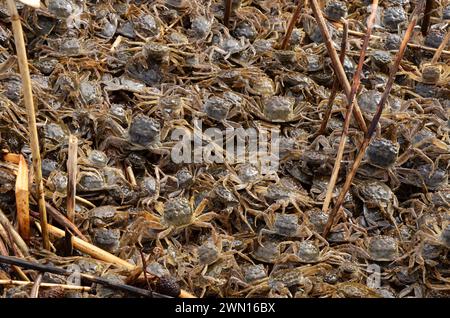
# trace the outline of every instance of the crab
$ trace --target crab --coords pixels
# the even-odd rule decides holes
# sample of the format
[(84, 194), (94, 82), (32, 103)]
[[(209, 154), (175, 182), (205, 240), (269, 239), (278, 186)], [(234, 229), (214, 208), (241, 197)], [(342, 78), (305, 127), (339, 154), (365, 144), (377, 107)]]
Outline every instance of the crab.
[(365, 285), (358, 282), (342, 282), (334, 285), (326, 284), (321, 284), (317, 289), (322, 297), (331, 298), (381, 298), (380, 294), (375, 290)]
[(256, 186), (256, 193), (263, 194), (265, 201), (269, 203), (269, 206), (266, 210), (266, 212), (273, 212), (281, 208), (283, 214), (290, 204), (292, 205), (298, 213), (303, 213), (301, 207), (307, 208), (311, 207), (313, 203), (311, 199), (304, 190), (297, 188), (294, 186), (280, 182), (281, 183), (275, 184), (270, 184), (268, 187)]
[(280, 296), (280, 294), (287, 297), (293, 297), (292, 292), (294, 289), (297, 296), (306, 296), (313, 290), (313, 286), (312, 282), (316, 276), (320, 276), (325, 272), (331, 270), (331, 265), (323, 264), (312, 265), (308, 264), (303, 266), (292, 268), (283, 268), (275, 269), (270, 273), (269, 277), (262, 277), (261, 279), (254, 281), (247, 287), (240, 291), (239, 295), (246, 295), (246, 297), (250, 297), (254, 295), (268, 295), (269, 297)]
[(280, 263), (290, 263), (292, 262), (306, 264), (312, 264), (326, 262), (335, 252), (326, 247), (321, 250), (313, 241), (308, 240), (304, 240), (300, 242), (297, 241), (290, 245), (290, 246), (280, 257), (278, 261)]
[(258, 286), (260, 284), (267, 282), (268, 276), (267, 270), (263, 264), (256, 265), (251, 263), (240, 266), (240, 270), (234, 275), (230, 279), (230, 285), (234, 287), (233, 292), (231, 296), (236, 297), (242, 295), (242, 293), (238, 288), (248, 289), (254, 286)]
[(102, 151), (113, 145), (122, 152), (127, 151), (148, 150), (157, 154), (166, 155), (170, 153), (170, 147), (162, 144), (160, 140), (164, 139), (170, 128), (164, 126), (162, 130), (160, 124), (156, 119), (143, 114), (139, 114), (132, 119), (127, 130), (121, 127), (116, 121), (111, 118), (106, 117), (102, 122), (103, 129), (107, 129), (111, 131), (112, 135), (108, 133), (106, 138), (101, 143), (98, 149)]
[[(268, 228), (264, 228), (260, 230), (258, 238), (258, 242), (262, 245), (262, 239), (264, 235), (276, 235), (287, 238), (305, 238), (307, 239), (315, 235), (324, 242), (327, 243), (322, 237), (309, 230), (309, 229), (305, 224), (299, 225), (299, 219), (297, 215), (293, 214), (288, 214), (272, 213), (270, 214), (265, 214), (264, 217)], [(289, 244), (285, 242), (281, 245)]]
[(240, 53), (246, 50), (250, 47), (251, 48), (249, 41), (243, 37), (238, 40), (231, 36), (226, 28), (223, 29), (225, 36), (221, 33), (217, 33), (218, 41), (217, 45), (214, 45), (209, 48), (210, 52), (208, 53), (210, 62), (214, 60), (214, 53), (217, 53), (223, 56), (223, 60), (226, 61), (232, 56)]
[(377, 236), (375, 237), (371, 237), (368, 241), (367, 246), (368, 244), (368, 251), (371, 260), (379, 262), (387, 262), (394, 261), (398, 256), (398, 243), (396, 239), (392, 237), (388, 236)]
[(234, 91), (241, 92), (247, 95), (253, 95), (267, 97), (275, 95), (277, 91), (277, 87), (272, 79), (258, 68), (249, 67), (247, 68), (237, 68), (230, 70), (219, 70), (207, 72), (193, 72), (194, 76), (190, 77), (191, 80), (200, 80), (202, 84), (211, 85), (216, 83), (222, 86), (226, 85)]
[(397, 224), (396, 220), (394, 218), (394, 212), (398, 207), (398, 203), (397, 198), (390, 188), (385, 184), (379, 181), (375, 180), (367, 180), (359, 183), (355, 188), (356, 195), (358, 196), (367, 208), (375, 208), (380, 209), (385, 216), (395, 227), (400, 237), (401, 237)]
[(256, 243), (256, 246), (251, 253), (252, 258), (258, 261), (265, 263), (274, 264), (278, 259), (281, 254), (281, 246), (279, 241), (274, 240), (270, 238), (266, 238), (262, 244), (259, 242)]
[(202, 214), (208, 203), (208, 199), (203, 199), (197, 207), (194, 207), (194, 196), (189, 200), (183, 197), (177, 197), (165, 202), (164, 204), (161, 202), (155, 202), (154, 208), (157, 213), (146, 213), (145, 218), (148, 222), (149, 228), (156, 230), (163, 230), (155, 236), (158, 241), (169, 236), (177, 233), (182, 230), (194, 227), (201, 228), (209, 228), (214, 232), (214, 227), (208, 222), (218, 216), (215, 212), (210, 212)]
[(124, 211), (120, 209), (120, 207), (109, 205), (104, 206), (100, 206), (92, 209), (88, 212), (89, 216), (89, 221), (93, 227), (104, 227), (106, 228), (112, 226), (119, 226), (125, 224), (129, 218), (130, 214), (127, 210)]
[(416, 81), (421, 83), (437, 85), (439, 86), (443, 85), (447, 85), (450, 79), (450, 65), (443, 63), (423, 63), (420, 68), (420, 71), (414, 70), (410, 72), (406, 72), (407, 76)]
[(50, 173), (50, 174), (47, 180), (47, 186), (51, 191), (51, 195), (53, 203), (57, 206), (60, 206), (63, 198), (67, 197), (67, 188), (68, 178), (66, 173), (59, 170), (55, 170)]
[(266, 121), (275, 123), (294, 122), (299, 120), (302, 116), (303, 104), (301, 103), (296, 103), (295, 98), (291, 97), (277, 96), (269, 96), (271, 97), (262, 98), (259, 103), (250, 101), (247, 105), (249, 112), (259, 118)]
[(279, 74), (275, 78), (276, 83), (290, 92), (295, 96), (303, 100), (310, 101), (320, 102), (320, 101), (328, 98), (327, 94), (322, 86), (318, 85), (314, 80), (307, 76), (302, 73), (290, 71)]
[[(196, 248), (196, 253), (198, 256), (198, 266), (194, 267), (191, 275), (198, 276), (207, 281), (216, 282), (214, 275), (223, 263), (230, 264), (235, 264), (232, 266), (237, 267), (236, 256), (238, 256), (248, 262), (254, 264), (252, 260), (248, 256), (241, 252), (242, 248), (245, 248), (246, 245), (241, 241), (225, 235), (214, 235), (210, 237), (201, 245)], [(206, 285), (201, 294), (203, 296), (206, 290)]]

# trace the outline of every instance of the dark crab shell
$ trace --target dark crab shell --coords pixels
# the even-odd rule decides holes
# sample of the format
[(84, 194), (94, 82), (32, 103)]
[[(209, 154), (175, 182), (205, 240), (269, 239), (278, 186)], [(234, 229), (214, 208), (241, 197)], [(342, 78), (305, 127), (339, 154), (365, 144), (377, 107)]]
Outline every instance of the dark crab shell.
[(340, 21), (341, 18), (345, 18), (347, 15), (348, 10), (346, 5), (345, 2), (341, 1), (335, 1), (333, 0), (328, 2), (324, 10), (325, 15), (330, 19), (336, 21)]
[(252, 257), (257, 260), (266, 263), (275, 263), (280, 254), (278, 243), (269, 241), (265, 242), (263, 242), (263, 245), (258, 245), (252, 253)]
[(392, 237), (388, 236), (383, 236), (379, 235), (381, 236), (371, 237), (369, 240), (368, 247), (368, 251), (370, 256), (372, 260), (377, 261), (385, 261), (387, 262), (395, 260), (398, 256), (398, 243), (396, 239)]
[(263, 264), (259, 264), (255, 265), (249, 265), (244, 267), (243, 270), (244, 278), (247, 283), (251, 283), (257, 281), (258, 281), (267, 277), (267, 273)]
[(159, 122), (154, 119), (142, 114), (140, 114), (133, 118), (132, 122), (129, 128), (129, 137), (131, 142), (137, 144), (144, 146), (154, 143), (159, 141), (160, 135), (160, 126)]
[(298, 252), (297, 256), (298, 256), (300, 262), (305, 263), (313, 263), (318, 262), (320, 254), (320, 250), (319, 249), (313, 242), (309, 241), (303, 241), (299, 243), (298, 248)]
[(441, 236), (441, 240), (447, 248), (450, 248), (450, 222), (442, 231)]
[(164, 204), (164, 208), (163, 221), (168, 225), (179, 226), (186, 225), (190, 223), (192, 219), (193, 212), (191, 209), (189, 202), (186, 198), (176, 198), (168, 201)]
[(207, 115), (209, 117), (218, 121), (221, 121), (226, 119), (230, 110), (232, 106), (232, 104), (228, 101), (220, 97), (216, 96), (212, 96), (206, 100), (203, 106), (203, 110)]
[(380, 167), (387, 168), (393, 165), (396, 161), (398, 157), (399, 149), (399, 144), (383, 138), (377, 138), (372, 140), (366, 152), (366, 155), (369, 162), (375, 165)]
[(293, 214), (276, 214), (275, 219), (274, 225), (273, 226), (276, 233), (280, 235), (287, 236), (295, 236), (297, 232), (299, 224), (298, 223), (298, 216), (297, 216)]
[(267, 118), (274, 122), (282, 122), (288, 120), (292, 113), (294, 108), (294, 104), (295, 100), (293, 98), (280, 96), (272, 96), (263, 100), (263, 104), (264, 114)]

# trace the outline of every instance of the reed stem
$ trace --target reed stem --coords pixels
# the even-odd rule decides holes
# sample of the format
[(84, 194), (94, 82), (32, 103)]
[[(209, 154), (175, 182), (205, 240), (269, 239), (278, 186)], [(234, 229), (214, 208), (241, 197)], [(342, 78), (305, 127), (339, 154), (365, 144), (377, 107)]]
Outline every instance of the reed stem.
[(31, 150), (33, 159), (33, 164), (39, 204), (40, 219), (42, 230), (43, 245), (44, 249), (50, 250), (50, 247), (47, 226), (47, 216), (45, 202), (45, 196), (42, 176), (40, 150), (35, 111), (33, 99), (31, 82), (25, 45), (22, 27), (19, 15), (14, 0), (7, 0), (8, 8), (11, 16), (11, 20), (17, 54), (19, 68), (22, 80), (24, 102), (26, 107), (30, 137)]

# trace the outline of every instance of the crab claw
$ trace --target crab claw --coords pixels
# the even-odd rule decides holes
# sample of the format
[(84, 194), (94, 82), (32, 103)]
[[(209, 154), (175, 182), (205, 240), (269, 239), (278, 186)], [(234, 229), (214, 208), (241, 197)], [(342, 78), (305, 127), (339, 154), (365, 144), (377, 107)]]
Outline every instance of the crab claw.
[(40, 8), (40, 0), (17, 0), (22, 3), (30, 6), (36, 8)]

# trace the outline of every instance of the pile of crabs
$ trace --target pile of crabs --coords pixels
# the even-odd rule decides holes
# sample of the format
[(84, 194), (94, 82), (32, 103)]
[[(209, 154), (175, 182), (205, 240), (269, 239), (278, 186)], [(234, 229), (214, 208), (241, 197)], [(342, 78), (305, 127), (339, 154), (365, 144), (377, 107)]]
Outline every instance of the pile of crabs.
[[(318, 133), (336, 77), (324, 40), (308, 4), (304, 5), (285, 49), (279, 48), (298, 2), (293, 0), (232, 0), (230, 20), (224, 23), (225, 0), (110, 0), (104, 1), (46, 0), (40, 10), (18, 5), (25, 33), (39, 130), (47, 202), (61, 213), (66, 214), (68, 135), (78, 136), (78, 162), (75, 225), (92, 244), (133, 264), (144, 266), (150, 277), (172, 277), (182, 289), (200, 297), (448, 297), (450, 289), (450, 188), (448, 182), (450, 151), (450, 53), (448, 44), (431, 71), (427, 67), (449, 30), (450, 4), (446, 0), (434, 1), (427, 35), (416, 28), (403, 58), (379, 125), (329, 234), (322, 236), (330, 212), (322, 210), (342, 131), (346, 104), (344, 92), (338, 89), (325, 130)], [(279, 169), (264, 174), (258, 165), (246, 162), (213, 162), (175, 163), (171, 156), (175, 144), (170, 135), (176, 129), (193, 132), (195, 120), (201, 120), (204, 128), (276, 129), (280, 132)], [(415, 0), (382, 0), (364, 64), (357, 101), (367, 123), (371, 121), (388, 79), (389, 69), (404, 34)], [(27, 122), (9, 15), (4, 3), (0, 3), (0, 147), (4, 153), (22, 154), (32, 167)], [(335, 47), (340, 51), (344, 18), (350, 29), (343, 67), (350, 83), (356, 68), (371, 1), (322, 1), (320, 5)], [(29, 247), (34, 260), (67, 269), (76, 266), (84, 272), (125, 282), (129, 273), (75, 250), (69, 254), (54, 241), (52, 252), (42, 251), (39, 231), (33, 227), (35, 235)], [(15, 218), (14, 182), (17, 165), (0, 161), (0, 207), (13, 223)], [(365, 135), (353, 119), (331, 204), (338, 194)], [(42, 289), (42, 297), (117, 297), (125, 294), (99, 285), (88, 292)], [(3, 297), (26, 296), (31, 286), (0, 286)], [(0, 276), (13, 280), (17, 275), (11, 268), (0, 265)], [(46, 273), (42, 282), (64, 283), (66, 278)], [(31, 200), (32, 211), (37, 211), (37, 202)]]

